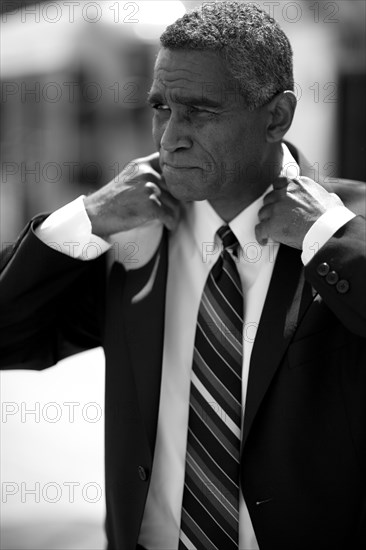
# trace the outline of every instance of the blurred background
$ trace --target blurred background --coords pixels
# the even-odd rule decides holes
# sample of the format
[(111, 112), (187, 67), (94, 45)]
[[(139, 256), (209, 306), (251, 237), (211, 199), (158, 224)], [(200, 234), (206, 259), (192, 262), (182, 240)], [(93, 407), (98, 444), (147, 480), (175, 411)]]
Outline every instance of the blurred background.
[[(51, 211), (82, 194), (86, 194), (108, 182), (133, 159), (154, 151), (151, 136), (151, 113), (146, 103), (155, 57), (159, 48), (159, 37), (165, 26), (202, 1), (85, 1), (45, 2), (7, 1), (1, 2), (0, 201), (0, 231), (2, 248), (12, 242), (29, 218), (37, 213)], [(42, 549), (104, 549), (103, 423), (104, 361), (102, 350), (95, 350), (67, 360), (44, 372), (2, 372), (0, 377), (2, 408), (0, 423), (1, 462), (0, 545), (1, 550)], [(313, 1), (258, 1), (282, 26), (293, 45), (297, 103), (294, 123), (286, 139), (298, 146), (313, 164), (315, 178), (320, 172), (330, 178), (344, 177), (366, 180), (365, 151), (366, 123), (365, 0)]]

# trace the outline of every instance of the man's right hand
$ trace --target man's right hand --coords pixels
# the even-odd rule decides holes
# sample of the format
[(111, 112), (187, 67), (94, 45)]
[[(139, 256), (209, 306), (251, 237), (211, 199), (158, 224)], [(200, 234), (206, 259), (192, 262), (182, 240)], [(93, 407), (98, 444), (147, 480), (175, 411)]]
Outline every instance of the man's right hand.
[[(166, 188), (165, 183), (160, 173), (159, 154), (155, 153), (149, 156), (137, 159), (128, 164), (120, 174), (109, 183), (84, 199), (85, 208), (92, 225), (92, 233), (103, 238), (122, 231), (126, 231), (143, 225), (151, 221), (159, 220), (170, 230), (174, 230), (180, 218), (180, 203), (170, 195)], [(161, 191), (159, 198), (161, 206), (151, 199), (152, 189), (145, 185), (148, 182), (152, 182), (158, 186)]]

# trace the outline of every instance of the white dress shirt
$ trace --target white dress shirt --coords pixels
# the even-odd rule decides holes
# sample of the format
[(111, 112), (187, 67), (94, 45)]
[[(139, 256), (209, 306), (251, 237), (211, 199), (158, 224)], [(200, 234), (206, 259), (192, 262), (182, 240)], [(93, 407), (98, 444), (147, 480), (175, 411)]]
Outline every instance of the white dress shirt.
[[(156, 444), (149, 491), (138, 541), (149, 550), (171, 550), (178, 547), (185, 470), (186, 438), (188, 423), (190, 380), (197, 314), (203, 289), (209, 272), (218, 258), (220, 247), (214, 234), (224, 223), (206, 200), (187, 204), (177, 229), (169, 238), (169, 264), (167, 285), (162, 375)], [(156, 222), (135, 230), (112, 236), (109, 243), (91, 234), (91, 225), (84, 208), (81, 197), (56, 212), (46, 219), (37, 231), (38, 237), (61, 252), (85, 260), (91, 259), (111, 248), (115, 259), (123, 262), (127, 269), (136, 269), (148, 261), (156, 249), (161, 237), (162, 225)], [(278, 250), (279, 245), (270, 240), (266, 246), (260, 246), (256, 240), (254, 228), (258, 221), (258, 212), (263, 202), (263, 194), (229, 223), (240, 244), (238, 268), (243, 288), (244, 302), (242, 395), (242, 406), (244, 411), (251, 352)], [(355, 215), (344, 207), (336, 207), (319, 218), (307, 234), (303, 244), (302, 260), (306, 264), (335, 231)], [(255, 550), (259, 548), (247, 508), (241, 491), (239, 517), (239, 549), (244, 550)], [(299, 176), (299, 168), (284, 144), (283, 172), (288, 177)]]

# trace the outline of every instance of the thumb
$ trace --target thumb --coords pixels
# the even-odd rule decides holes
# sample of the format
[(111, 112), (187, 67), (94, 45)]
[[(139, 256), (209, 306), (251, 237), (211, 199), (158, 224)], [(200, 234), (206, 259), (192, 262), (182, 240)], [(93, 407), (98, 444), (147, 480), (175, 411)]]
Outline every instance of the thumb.
[(264, 221), (255, 226), (255, 235), (258, 242), (261, 246), (265, 246), (267, 244), (268, 240), (268, 235), (269, 237), (266, 227), (266, 222)]
[(290, 180), (288, 178), (284, 177), (278, 177), (273, 183), (273, 189), (275, 190), (279, 190), (287, 187), (288, 184)]
[(153, 169), (154, 170), (160, 174), (161, 174), (160, 161), (159, 163), (160, 157), (160, 156), (158, 152), (157, 152), (145, 157), (145, 161), (150, 164), (150, 165)]

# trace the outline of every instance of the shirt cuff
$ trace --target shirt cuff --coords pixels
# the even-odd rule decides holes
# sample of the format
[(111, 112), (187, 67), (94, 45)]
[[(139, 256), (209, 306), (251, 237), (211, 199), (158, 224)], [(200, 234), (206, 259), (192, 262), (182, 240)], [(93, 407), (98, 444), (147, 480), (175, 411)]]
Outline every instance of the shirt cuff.
[(43, 242), (52, 248), (68, 256), (85, 261), (95, 259), (108, 250), (112, 246), (107, 242), (98, 236), (92, 234), (92, 227), (84, 205), (84, 196), (80, 196), (75, 200), (54, 212), (48, 217), (42, 223), (35, 231), (38, 238)]
[(345, 224), (356, 216), (356, 215), (347, 208), (343, 206), (336, 206), (319, 217), (317, 221), (310, 228), (304, 238), (303, 243), (303, 249), (301, 257), (303, 264), (306, 265), (314, 256), (319, 250), (334, 234), (339, 229)]

